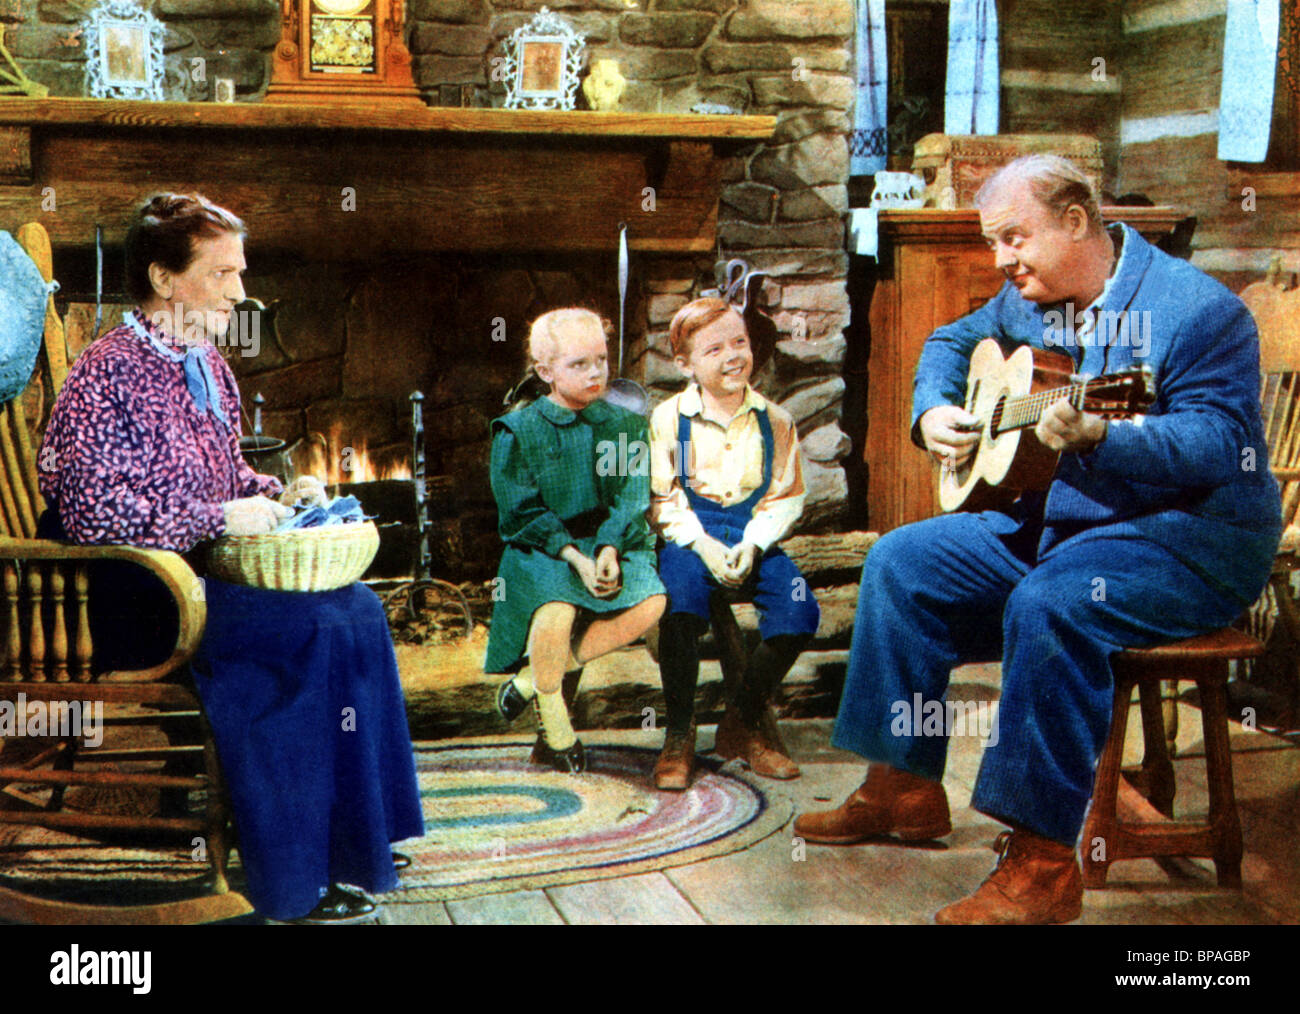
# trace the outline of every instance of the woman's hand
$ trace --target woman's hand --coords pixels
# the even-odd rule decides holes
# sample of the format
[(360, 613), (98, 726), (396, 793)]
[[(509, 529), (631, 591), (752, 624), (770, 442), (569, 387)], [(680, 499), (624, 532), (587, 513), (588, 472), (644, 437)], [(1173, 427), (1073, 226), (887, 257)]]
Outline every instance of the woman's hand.
[(611, 593), (617, 592), (621, 583), (621, 572), (617, 550), (612, 546), (607, 545), (601, 548), (595, 559), (597, 578), (603, 588)]
[(304, 475), (294, 479), (279, 497), (279, 502), (285, 506), (292, 507), (301, 501), (310, 506), (324, 506), (328, 500), (325, 484), (322, 480), (313, 476)]
[(222, 504), (225, 521), (225, 535), (245, 535), (266, 534), (273, 531), (281, 520), (292, 516), (293, 510), (264, 496), (255, 496), (228, 501)]

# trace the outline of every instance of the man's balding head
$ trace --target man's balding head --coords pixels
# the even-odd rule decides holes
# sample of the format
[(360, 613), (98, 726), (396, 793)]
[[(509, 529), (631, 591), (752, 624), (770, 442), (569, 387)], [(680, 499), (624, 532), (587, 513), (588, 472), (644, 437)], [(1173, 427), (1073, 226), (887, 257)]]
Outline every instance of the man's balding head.
[(979, 210), (1012, 191), (1022, 189), (1059, 218), (1073, 205), (1078, 205), (1085, 213), (1090, 233), (1099, 234), (1104, 230), (1099, 202), (1089, 178), (1072, 163), (1059, 156), (1037, 154), (1020, 157), (999, 170), (984, 183), (974, 198), (974, 206)]

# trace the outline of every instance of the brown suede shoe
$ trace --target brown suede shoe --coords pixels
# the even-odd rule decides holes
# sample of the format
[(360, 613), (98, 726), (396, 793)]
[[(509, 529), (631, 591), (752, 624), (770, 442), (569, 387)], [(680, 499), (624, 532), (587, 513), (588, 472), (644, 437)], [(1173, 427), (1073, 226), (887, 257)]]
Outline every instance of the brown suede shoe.
[(715, 752), (720, 756), (727, 759), (739, 758), (745, 761), (753, 772), (761, 776), (783, 780), (787, 780), (799, 777), (801, 772), (798, 766), (784, 753), (769, 744), (760, 731), (747, 728), (740, 720), (738, 710), (728, 707), (717, 729), (715, 740)]
[(689, 788), (694, 767), (696, 738), (696, 729), (693, 723), (686, 733), (667, 732), (663, 749), (654, 769), (654, 782), (657, 790), (680, 791)]
[(936, 924), (960, 924), (1039, 925), (1071, 922), (1081, 916), (1083, 889), (1082, 875), (1073, 849), (1025, 830), (1001, 832), (993, 847), (1000, 855), (996, 869), (972, 895), (940, 910), (935, 917)]
[(876, 837), (891, 835), (902, 841), (926, 841), (946, 835), (952, 831), (948, 803), (943, 785), (880, 763), (872, 763), (863, 784), (837, 809), (800, 815), (794, 823), (794, 833), (807, 841), (824, 844), (852, 844)]

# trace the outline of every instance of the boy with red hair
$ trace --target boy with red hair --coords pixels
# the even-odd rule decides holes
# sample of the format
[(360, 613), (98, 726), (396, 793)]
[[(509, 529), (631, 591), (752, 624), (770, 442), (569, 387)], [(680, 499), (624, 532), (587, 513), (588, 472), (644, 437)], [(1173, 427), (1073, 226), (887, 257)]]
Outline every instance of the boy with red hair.
[(708, 626), (710, 597), (723, 589), (742, 591), (758, 608), (762, 641), (750, 658), (738, 699), (730, 702), (717, 734), (716, 749), (721, 756), (743, 758), (757, 774), (777, 778), (797, 778), (800, 769), (760, 729), (769, 698), (818, 627), (819, 609), (796, 566), (776, 545), (798, 520), (806, 497), (795, 425), (789, 414), (757, 393), (749, 384), (754, 359), (743, 318), (725, 299), (703, 297), (683, 306), (669, 326), (675, 364), (693, 383), (653, 411), (651, 423), (651, 521), (666, 543), (659, 554), (660, 576), (669, 593), (669, 606), (660, 626), (660, 663), (667, 708), (666, 741), (654, 775), (658, 789), (687, 789), (695, 756), (694, 698), (699, 666), (698, 639)]

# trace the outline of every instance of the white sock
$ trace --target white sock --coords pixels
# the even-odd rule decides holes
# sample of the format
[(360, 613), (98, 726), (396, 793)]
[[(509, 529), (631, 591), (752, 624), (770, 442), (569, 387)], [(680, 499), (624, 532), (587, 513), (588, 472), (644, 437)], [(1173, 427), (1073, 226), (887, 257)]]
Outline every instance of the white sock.
[(536, 691), (533, 679), (530, 672), (524, 672), (513, 678), (512, 682), (515, 688), (525, 700), (531, 701), (536, 695)]
[(576, 738), (561, 691), (557, 690), (550, 693), (537, 692), (536, 699), (545, 741), (553, 750), (562, 751), (566, 750), (574, 744)]

